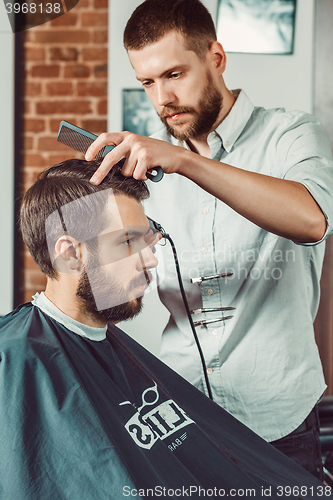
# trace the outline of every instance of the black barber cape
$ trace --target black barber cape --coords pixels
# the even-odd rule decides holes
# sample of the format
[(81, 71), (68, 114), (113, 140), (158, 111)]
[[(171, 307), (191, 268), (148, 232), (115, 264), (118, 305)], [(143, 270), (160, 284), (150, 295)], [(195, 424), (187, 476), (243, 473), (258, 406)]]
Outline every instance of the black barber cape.
[[(75, 334), (29, 303), (19, 307), (0, 321), (0, 500), (120, 500), (126, 498), (219, 498), (223, 497), (282, 498), (312, 498), (326, 497), (323, 484), (284, 456), (196, 389), (116, 327), (110, 325), (105, 341), (93, 341)], [(290, 497), (290, 489), (284, 490), (285, 486), (299, 489), (299, 494)]]

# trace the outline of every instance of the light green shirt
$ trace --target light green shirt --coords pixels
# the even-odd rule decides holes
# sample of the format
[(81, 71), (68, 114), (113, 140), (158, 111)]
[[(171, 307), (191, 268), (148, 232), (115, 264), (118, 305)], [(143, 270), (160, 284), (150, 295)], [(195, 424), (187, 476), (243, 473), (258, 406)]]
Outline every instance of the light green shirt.
[[(162, 225), (174, 240), (178, 253), (185, 288), (191, 309), (232, 306), (236, 307), (233, 318), (196, 328), (205, 357), (214, 400), (238, 419), (266, 440), (271, 441), (281, 438), (296, 429), (307, 416), (325, 390), (325, 384), (317, 347), (314, 338), (313, 323), (319, 303), (320, 289), (319, 285), (325, 248), (325, 243), (300, 245), (266, 231), (241, 216), (186, 178), (178, 175), (166, 175), (161, 183), (150, 183), (151, 198), (145, 203), (146, 213)], [(276, 177), (297, 181), (305, 185), (325, 214), (328, 226), (324, 239), (332, 232), (333, 210), (333, 167), (331, 150), (326, 134), (316, 118), (303, 112), (275, 109), (267, 110), (253, 106), (245, 93), (241, 91), (230, 113), (208, 138), (213, 158), (240, 168)], [(170, 319), (162, 338), (161, 359), (201, 390), (205, 391), (201, 365), (181, 297), (170, 247), (164, 248), (164, 272), (159, 289), (161, 300), (170, 312)], [(233, 271), (231, 278), (205, 281), (191, 285), (190, 278)], [(188, 147), (162, 131), (153, 136), (182, 147)], [(221, 312), (196, 314), (193, 320), (217, 318), (222, 316)]]

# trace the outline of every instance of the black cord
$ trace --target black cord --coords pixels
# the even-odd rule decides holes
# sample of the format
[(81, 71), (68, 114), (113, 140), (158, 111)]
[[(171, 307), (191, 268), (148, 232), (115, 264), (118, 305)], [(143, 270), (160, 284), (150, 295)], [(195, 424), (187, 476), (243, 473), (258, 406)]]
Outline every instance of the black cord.
[(173, 253), (177, 274), (177, 276), (181, 293), (184, 304), (189, 321), (195, 341), (200, 357), (204, 375), (205, 381), (206, 386), (209, 398), (213, 400), (212, 392), (211, 389), (207, 373), (207, 370), (205, 361), (201, 346), (197, 335), (188, 303), (183, 284), (181, 276), (178, 258), (176, 250), (174, 243), (169, 234), (167, 234), (163, 227), (158, 223), (149, 217), (147, 216), (149, 223), (151, 228), (154, 233), (159, 232), (162, 236), (164, 238), (168, 240), (171, 246)]
[(209, 398), (213, 400), (213, 398), (209, 380), (208, 378), (206, 365), (204, 357), (202, 350), (192, 318), (187, 299), (183, 285), (180, 270), (178, 258), (175, 246), (169, 234), (164, 234), (163, 237), (169, 241), (173, 252), (174, 258), (177, 274), (180, 290), (192, 331), (197, 347), (200, 357), (204, 375), (207, 390)]

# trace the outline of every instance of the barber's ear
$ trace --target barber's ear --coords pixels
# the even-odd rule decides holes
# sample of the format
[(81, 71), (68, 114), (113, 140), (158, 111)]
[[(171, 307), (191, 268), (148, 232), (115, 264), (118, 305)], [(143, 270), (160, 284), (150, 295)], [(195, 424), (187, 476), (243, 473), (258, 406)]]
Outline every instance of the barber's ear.
[(221, 43), (215, 40), (209, 50), (210, 56), (213, 63), (215, 69), (219, 71), (219, 75), (220, 77), (225, 70), (226, 66), (226, 55), (224, 51), (223, 47)]
[(62, 235), (57, 241), (55, 245), (55, 263), (57, 271), (67, 273), (73, 273), (82, 271), (82, 260), (83, 260), (81, 244), (76, 241), (78, 240), (67, 235)]

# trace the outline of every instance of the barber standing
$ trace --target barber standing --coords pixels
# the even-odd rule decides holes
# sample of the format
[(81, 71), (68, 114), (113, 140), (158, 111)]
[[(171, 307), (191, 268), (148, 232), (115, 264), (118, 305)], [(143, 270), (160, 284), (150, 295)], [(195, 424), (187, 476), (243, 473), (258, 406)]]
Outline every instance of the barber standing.
[[(166, 174), (162, 182), (150, 185), (151, 198), (146, 205), (146, 213), (158, 221), (172, 235), (177, 248), (186, 292), (206, 361), (208, 375), (214, 400), (250, 428), (315, 475), (321, 478), (321, 466), (316, 405), (326, 387), (314, 336), (313, 323), (319, 303), (320, 281), (326, 238), (333, 231), (333, 165), (330, 145), (323, 129), (316, 118), (303, 112), (255, 108), (244, 91), (229, 91), (223, 79), (227, 59), (222, 46), (216, 39), (215, 27), (209, 13), (199, 0), (147, 0), (134, 11), (125, 29), (124, 44), (135, 72), (165, 126), (162, 131), (148, 138), (126, 132), (101, 134), (88, 151), (85, 159), (91, 160), (105, 144), (117, 145), (106, 157), (91, 182), (99, 183), (114, 164), (125, 157), (123, 175), (144, 179), (146, 171), (160, 165)], [(171, 256), (166, 248), (166, 277), (159, 288), (160, 298), (171, 314), (162, 338), (161, 359), (201, 390), (206, 391), (201, 365), (180, 294)]]

